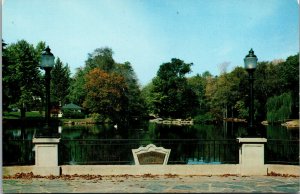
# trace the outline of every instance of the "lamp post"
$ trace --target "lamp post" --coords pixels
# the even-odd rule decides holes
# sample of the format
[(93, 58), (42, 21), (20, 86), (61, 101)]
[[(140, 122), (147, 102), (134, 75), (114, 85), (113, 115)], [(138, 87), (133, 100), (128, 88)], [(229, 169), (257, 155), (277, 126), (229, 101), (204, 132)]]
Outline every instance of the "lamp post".
[(249, 75), (249, 81), (250, 85), (249, 94), (249, 113), (248, 126), (249, 130), (248, 132), (252, 135), (256, 135), (254, 129), (253, 121), (254, 115), (254, 108), (253, 89), (253, 85), (254, 79), (253, 74), (256, 68), (257, 64), (257, 60), (258, 60), (252, 48), (251, 49), (244, 59), (244, 62), (245, 68), (247, 71)]
[(45, 70), (45, 77), (46, 93), (46, 97), (45, 116), (45, 124), (46, 124), (45, 128), (47, 129), (49, 128), (50, 112), (50, 83), (51, 77), (50, 73), (54, 65), (54, 55), (50, 52), (51, 50), (48, 46), (43, 52), (41, 56), (40, 67)]

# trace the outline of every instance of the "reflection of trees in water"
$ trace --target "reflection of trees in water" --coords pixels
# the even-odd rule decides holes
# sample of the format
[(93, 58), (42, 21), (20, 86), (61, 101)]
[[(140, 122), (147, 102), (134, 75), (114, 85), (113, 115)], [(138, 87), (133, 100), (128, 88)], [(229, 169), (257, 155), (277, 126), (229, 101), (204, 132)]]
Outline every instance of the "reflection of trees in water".
[(34, 162), (35, 156), (34, 156), (32, 140), (10, 140), (9, 142), (3, 141), (3, 165), (25, 165), (34, 164)]
[(299, 140), (268, 140), (267, 144), (265, 146), (265, 163), (287, 163), (287, 162), (291, 164), (299, 164)]

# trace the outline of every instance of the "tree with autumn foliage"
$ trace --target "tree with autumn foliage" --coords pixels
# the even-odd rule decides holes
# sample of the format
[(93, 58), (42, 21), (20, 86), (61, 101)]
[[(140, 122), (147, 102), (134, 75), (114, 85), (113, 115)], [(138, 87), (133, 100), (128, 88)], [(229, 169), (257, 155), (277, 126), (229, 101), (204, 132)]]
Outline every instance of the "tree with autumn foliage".
[(137, 77), (130, 63), (129, 62), (121, 63), (116, 63), (112, 57), (113, 53), (112, 49), (105, 47), (96, 49), (91, 53), (89, 53), (84, 67), (78, 68), (76, 73), (72, 80), (70, 91), (68, 98), (71, 102), (78, 104), (86, 108), (86, 112), (91, 114), (94, 119), (99, 122), (105, 122), (108, 120), (112, 120), (115, 122), (122, 121), (122, 123), (127, 123), (138, 118), (144, 117), (146, 112), (144, 100), (141, 95), (141, 92)]
[(83, 104), (85, 108), (87, 108), (90, 112), (97, 113), (103, 116), (103, 119), (109, 119), (114, 122), (118, 122), (123, 119), (126, 114), (126, 108), (128, 105), (128, 100), (126, 97), (127, 89), (127, 85), (125, 81), (124, 77), (116, 73), (109, 73), (99, 68), (95, 68), (86, 74), (86, 80), (85, 87), (87, 92), (86, 95), (85, 100)]

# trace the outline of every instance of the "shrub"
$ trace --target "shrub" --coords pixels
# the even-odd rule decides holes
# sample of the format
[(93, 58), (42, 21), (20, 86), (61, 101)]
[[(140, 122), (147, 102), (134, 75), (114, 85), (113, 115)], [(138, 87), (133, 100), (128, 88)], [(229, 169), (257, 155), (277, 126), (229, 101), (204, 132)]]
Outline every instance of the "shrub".
[(65, 118), (80, 119), (85, 118), (85, 114), (84, 113), (70, 110), (63, 110), (63, 117)]
[(214, 120), (213, 116), (209, 113), (204, 113), (206, 114), (203, 114), (195, 116), (193, 120), (194, 120), (194, 123), (202, 124), (209, 123), (213, 122)]
[(94, 122), (99, 123), (105, 122), (103, 121), (105, 120), (104, 116), (98, 113), (94, 113), (90, 114), (90, 116)]

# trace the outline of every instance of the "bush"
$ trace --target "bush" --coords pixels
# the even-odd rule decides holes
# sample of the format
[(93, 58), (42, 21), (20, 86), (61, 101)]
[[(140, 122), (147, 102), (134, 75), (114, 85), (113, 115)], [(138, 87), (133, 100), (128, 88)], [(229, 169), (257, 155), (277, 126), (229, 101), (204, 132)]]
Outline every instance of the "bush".
[(105, 116), (98, 113), (93, 113), (91, 114), (90, 115), (90, 116), (94, 122), (99, 123), (112, 123), (112, 120), (110, 118), (106, 117)]
[(99, 123), (105, 122), (103, 121), (105, 120), (104, 116), (98, 113), (94, 113), (90, 114), (90, 116), (94, 122)]
[(193, 122), (199, 124), (212, 123), (214, 121), (214, 117), (209, 113), (205, 113), (205, 114), (195, 116), (193, 120), (195, 121)]
[(70, 110), (64, 110), (63, 113), (63, 117), (65, 118), (80, 119), (85, 118), (85, 114), (84, 113)]

